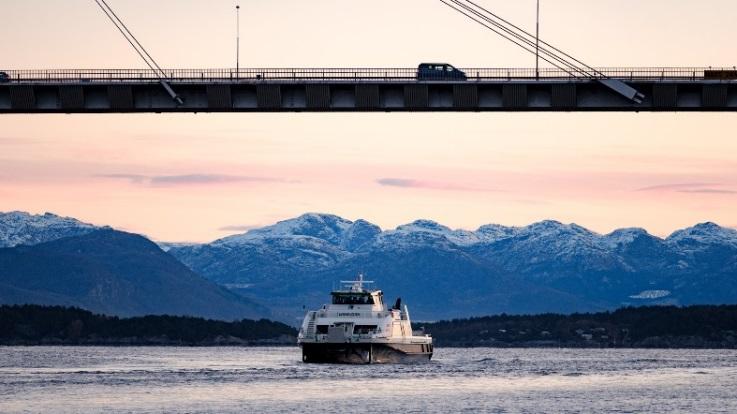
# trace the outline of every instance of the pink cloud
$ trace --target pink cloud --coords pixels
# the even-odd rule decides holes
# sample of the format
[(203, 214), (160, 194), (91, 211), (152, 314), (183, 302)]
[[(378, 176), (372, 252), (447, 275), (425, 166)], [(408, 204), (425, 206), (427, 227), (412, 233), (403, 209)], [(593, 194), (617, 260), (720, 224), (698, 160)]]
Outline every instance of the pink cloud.
[(425, 189), (451, 191), (477, 191), (481, 192), (488, 191), (499, 191), (494, 189), (467, 186), (450, 183), (399, 178), (381, 178), (376, 180), (376, 183), (382, 186), (417, 189)]
[(159, 175), (120, 174), (104, 174), (96, 176), (103, 178), (128, 180), (130, 183), (163, 187), (167, 187), (187, 185), (200, 185), (223, 184), (246, 182), (282, 182), (283, 180), (277, 178), (269, 177), (240, 176), (236, 175), (208, 174)]
[(702, 187), (709, 186), (720, 185), (713, 183), (675, 183), (673, 184), (668, 184), (651, 186), (640, 188), (634, 191), (642, 192), (647, 191), (675, 191), (684, 190)]
[(701, 188), (703, 189), (699, 189), (681, 190), (677, 192), (686, 193), (691, 193), (712, 194), (737, 194), (737, 191), (730, 190), (726, 190), (710, 188)]
[(722, 186), (722, 184), (716, 183), (677, 183), (673, 184), (670, 184), (651, 186), (634, 190), (640, 192), (649, 192), (653, 191), (666, 192), (691, 193), (708, 194), (737, 194), (737, 191), (728, 189), (718, 188)]

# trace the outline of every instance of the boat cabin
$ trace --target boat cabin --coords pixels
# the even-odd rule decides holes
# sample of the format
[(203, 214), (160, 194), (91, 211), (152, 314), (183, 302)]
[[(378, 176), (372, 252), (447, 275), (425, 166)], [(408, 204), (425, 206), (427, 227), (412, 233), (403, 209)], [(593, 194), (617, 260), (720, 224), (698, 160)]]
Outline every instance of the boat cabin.
[(381, 291), (371, 292), (366, 291), (362, 292), (342, 291), (335, 291), (331, 293), (333, 305), (383, 305), (383, 294)]

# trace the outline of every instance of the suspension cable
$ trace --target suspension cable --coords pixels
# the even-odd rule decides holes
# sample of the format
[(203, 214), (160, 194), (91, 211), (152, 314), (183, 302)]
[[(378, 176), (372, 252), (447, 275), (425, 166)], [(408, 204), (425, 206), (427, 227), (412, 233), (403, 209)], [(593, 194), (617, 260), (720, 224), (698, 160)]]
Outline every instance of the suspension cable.
[[(451, 7), (478, 23), (483, 25), (506, 39), (511, 41), (530, 53), (535, 54), (535, 50), (536, 46), (535, 42), (526, 38), (522, 35), (503, 25), (458, 0), (449, 0), (451, 1), (464, 9), (503, 31), (529, 46), (529, 48), (524, 46), (482, 23), (465, 13), (452, 6)], [(572, 71), (579, 72), (583, 77), (594, 78), (586, 70), (575, 65), (544, 47), (541, 47), (539, 51), (562, 64)], [(559, 69), (563, 69), (558, 65), (553, 63), (549, 60), (543, 59), (547, 62), (552, 64)], [(444, 3), (446, 1), (440, 0)], [(569, 74), (574, 75), (569, 72)]]
[[(112, 15), (120, 24), (125, 31), (133, 40), (137, 44), (140, 49), (148, 58), (163, 76), (166, 77), (165, 73), (158, 64), (148, 52), (145, 48), (127, 27), (123, 21), (117, 15), (114, 11), (108, 4), (105, 0), (99, 0), (105, 5)], [(98, 0), (94, 0), (99, 3)]]
[(94, 0), (95, 2), (115, 26), (118, 30), (150, 69), (158, 79), (160, 83), (169, 95), (178, 105), (182, 105), (184, 101), (173, 89), (167, 81), (168, 77), (166, 73), (158, 64), (117, 15), (105, 0)]
[(124, 29), (120, 27), (116, 21), (104, 6), (100, 2), (100, 0), (94, 0), (111, 21), (124, 37), (126, 40), (133, 48), (136, 52), (151, 70), (159, 77), (159, 75), (156, 70), (149, 62), (139, 49), (136, 46), (132, 40), (128, 36)]
[[(440, 0), (440, 2), (518, 46), (524, 50), (535, 55), (546, 62), (574, 77), (582, 77), (590, 80), (597, 81), (606, 87), (638, 104), (643, 102), (645, 95), (620, 80), (610, 78), (598, 70), (586, 64), (526, 31), (488, 10), (471, 0)], [(541, 51), (544, 56), (539, 56)]]
[(535, 36), (505, 19), (472, 1), (473, 0), (463, 0), (469, 3), (488, 14), (508, 25), (530, 37), (530, 38), (539, 40), (541, 44), (547, 46), (566, 57), (579, 64), (591, 71), (595, 72), (599, 75), (604, 76), (604, 74), (592, 67), (579, 60), (556, 47)]
[[(483, 26), (497, 34), (502, 37), (515, 44), (521, 48), (529, 52), (534, 53), (534, 50), (529, 49), (525, 46), (507, 35), (488, 25), (482, 21), (469, 14), (444, 0), (439, 0), (440, 2), (462, 14), (468, 18)], [(576, 78), (576, 75), (567, 68), (560, 65), (550, 60), (543, 56), (539, 57), (546, 62), (563, 71)]]
[[(439, 0), (444, 4), (516, 45), (531, 54), (535, 54), (537, 40), (544, 46), (539, 47), (539, 52), (546, 56), (540, 56), (541, 59), (575, 77), (582, 76), (593, 80), (598, 77), (607, 78), (603, 73), (562, 51), (558, 48), (540, 39), (528, 32), (471, 0)], [(554, 64), (551, 60), (559, 62)], [(566, 66), (564, 70), (560, 65)]]

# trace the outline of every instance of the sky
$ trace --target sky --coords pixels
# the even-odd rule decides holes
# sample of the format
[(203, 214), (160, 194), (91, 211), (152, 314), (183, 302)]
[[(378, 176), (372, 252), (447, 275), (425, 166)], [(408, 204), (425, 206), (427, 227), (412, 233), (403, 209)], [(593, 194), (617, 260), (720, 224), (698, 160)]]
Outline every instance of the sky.
[[(525, 225), (548, 218), (578, 224), (603, 234), (622, 227), (642, 227), (659, 237), (706, 220), (737, 228), (737, 114), (681, 113), (529, 113), (201, 114), (0, 115), (0, 211), (50, 212), (144, 234), (156, 240), (203, 242), (310, 212), (333, 213), (352, 220), (363, 218), (388, 229), (424, 217), (454, 228), (474, 229), (484, 224)], [(176, 68), (235, 67), (235, 4), (241, 5), (241, 67), (413, 67), (423, 61), (443, 61), (462, 67), (534, 67), (534, 58), (458, 15), (435, 0), (379, 0), (368, 2), (329, 0), (156, 0), (107, 0), (161, 66)], [(593, 66), (734, 66), (737, 6), (733, 0), (541, 0), (541, 37)], [(3, 0), (0, 33), (0, 70), (42, 68), (140, 68), (144, 64), (91, 0)], [(525, 28), (534, 27), (535, 0), (478, 0), (481, 4)]]

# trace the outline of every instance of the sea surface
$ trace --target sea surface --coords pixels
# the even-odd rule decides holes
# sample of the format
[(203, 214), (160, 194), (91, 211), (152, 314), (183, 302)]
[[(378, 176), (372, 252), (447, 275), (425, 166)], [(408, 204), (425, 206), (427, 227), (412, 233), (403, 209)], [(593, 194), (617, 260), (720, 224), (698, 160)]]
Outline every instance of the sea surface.
[(449, 412), (548, 413), (737, 413), (737, 351), (711, 350), (590, 350), (568, 349), (437, 349), (434, 360), (427, 364), (352, 366), (303, 364), (298, 348), (50, 347), (0, 347), (0, 413), (257, 413), (346, 413), (445, 413)]

